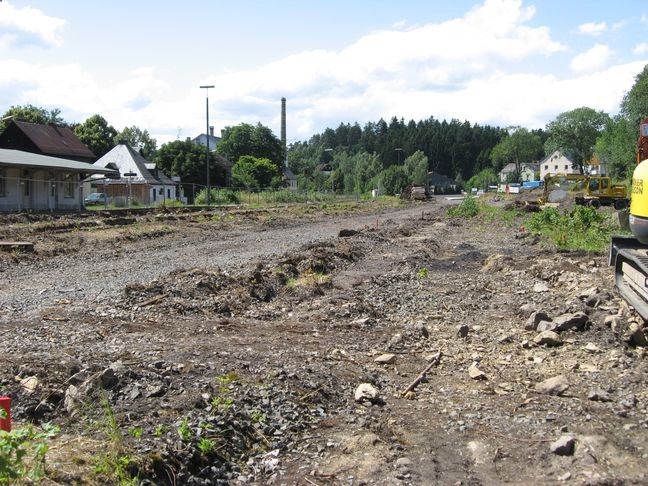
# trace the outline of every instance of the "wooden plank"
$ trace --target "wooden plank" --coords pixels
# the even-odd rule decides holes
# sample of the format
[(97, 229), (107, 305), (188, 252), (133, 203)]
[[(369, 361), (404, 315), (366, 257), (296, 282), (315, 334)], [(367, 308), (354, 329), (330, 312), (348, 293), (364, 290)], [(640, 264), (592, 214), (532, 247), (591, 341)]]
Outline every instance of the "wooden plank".
[(32, 242), (20, 241), (0, 241), (0, 251), (11, 251), (15, 249), (19, 249), (24, 251), (33, 252), (34, 250), (34, 245)]

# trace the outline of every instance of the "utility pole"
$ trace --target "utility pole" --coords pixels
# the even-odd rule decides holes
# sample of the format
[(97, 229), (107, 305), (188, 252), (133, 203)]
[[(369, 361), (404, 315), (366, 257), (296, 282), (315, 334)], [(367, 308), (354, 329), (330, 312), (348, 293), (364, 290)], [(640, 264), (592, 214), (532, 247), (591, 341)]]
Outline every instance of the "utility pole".
[(200, 88), (202, 89), (206, 89), (206, 133), (205, 131), (206, 139), (206, 163), (207, 189), (206, 202), (207, 206), (210, 206), (210, 192), (211, 188), (210, 183), (210, 173), (209, 160), (210, 158), (209, 141), (210, 134), (209, 129), (209, 108), (208, 89), (216, 87), (213, 85), (201, 85)]

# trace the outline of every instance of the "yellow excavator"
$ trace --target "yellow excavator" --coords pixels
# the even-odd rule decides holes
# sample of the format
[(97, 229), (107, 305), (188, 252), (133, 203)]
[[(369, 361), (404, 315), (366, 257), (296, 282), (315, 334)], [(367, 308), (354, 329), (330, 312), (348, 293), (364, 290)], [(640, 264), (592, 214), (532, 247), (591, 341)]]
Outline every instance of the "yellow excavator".
[(550, 193), (557, 189), (567, 189), (571, 192), (576, 191), (576, 195), (574, 199), (576, 204), (598, 208), (601, 206), (614, 206), (615, 209), (620, 210), (627, 208), (629, 202), (625, 185), (613, 183), (610, 177), (606, 176), (573, 174), (558, 174), (554, 175), (546, 175), (544, 182), (543, 194), (539, 203), (544, 204), (550, 201)]
[(637, 145), (637, 165), (632, 175), (631, 198), (629, 216), (629, 225), (633, 236), (612, 236), (608, 259), (608, 263), (615, 267), (615, 283), (622, 297), (640, 314), (643, 319), (648, 321), (648, 118), (644, 118), (640, 125), (640, 133)]

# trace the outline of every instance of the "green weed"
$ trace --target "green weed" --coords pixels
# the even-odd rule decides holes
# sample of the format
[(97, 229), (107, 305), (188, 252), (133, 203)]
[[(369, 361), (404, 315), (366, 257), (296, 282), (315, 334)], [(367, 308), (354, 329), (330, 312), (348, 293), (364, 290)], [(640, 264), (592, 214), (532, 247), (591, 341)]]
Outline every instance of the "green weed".
[(475, 217), (480, 211), (480, 207), (478, 203), (476, 198), (468, 194), (466, 194), (461, 204), (457, 206), (448, 209), (448, 215), (452, 217), (471, 218)]
[(192, 436), (192, 432), (191, 429), (188, 424), (188, 419), (186, 418), (184, 419), (183, 419), (178, 427), (178, 433), (181, 439), (186, 442), (190, 440)]
[(562, 212), (555, 208), (548, 208), (525, 219), (525, 227), (534, 234), (538, 234), (546, 237), (560, 249), (567, 250), (580, 250), (598, 252), (604, 251), (608, 247), (610, 235), (618, 228), (609, 215), (590, 207), (576, 206), (570, 213)]
[(204, 438), (201, 438), (197, 445), (198, 450), (204, 455), (207, 455), (214, 451), (216, 447), (216, 443), (212, 440), (207, 438), (202, 437)]
[(169, 428), (169, 427), (163, 424), (159, 424), (154, 428), (153, 435), (156, 437), (161, 437), (168, 432)]
[(128, 429), (128, 433), (134, 438), (136, 439), (140, 439), (142, 437), (143, 433), (143, 428), (140, 426), (136, 427), (133, 427)]
[(49, 448), (48, 441), (59, 432), (58, 428), (49, 424), (44, 424), (40, 431), (32, 426), (16, 428), (10, 432), (0, 430), (0, 484), (9, 484), (21, 479), (27, 479), (36, 482), (45, 476), (45, 462), (46, 454)]

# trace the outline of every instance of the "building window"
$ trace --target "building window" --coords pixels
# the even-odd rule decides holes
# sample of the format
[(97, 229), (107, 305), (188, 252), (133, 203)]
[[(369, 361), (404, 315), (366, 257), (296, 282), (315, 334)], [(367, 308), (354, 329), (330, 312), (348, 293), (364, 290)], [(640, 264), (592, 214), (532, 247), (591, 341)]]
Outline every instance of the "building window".
[(544, 168), (546, 172), (548, 169), (548, 164), (546, 164)]
[(566, 165), (564, 166), (566, 171), (569, 170), (568, 167), (568, 165)]
[(6, 197), (7, 185), (7, 179), (6, 175), (7, 173), (6, 169), (0, 168), (0, 197)]
[(63, 192), (64, 198), (75, 198), (74, 191), (74, 186), (75, 186), (72, 174), (66, 174), (63, 179)]
[(557, 172), (558, 168), (558, 165), (555, 165), (554, 167), (554, 171), (555, 169)]

